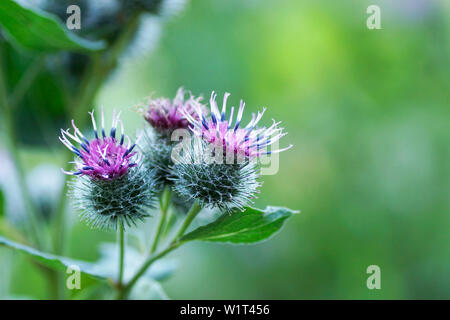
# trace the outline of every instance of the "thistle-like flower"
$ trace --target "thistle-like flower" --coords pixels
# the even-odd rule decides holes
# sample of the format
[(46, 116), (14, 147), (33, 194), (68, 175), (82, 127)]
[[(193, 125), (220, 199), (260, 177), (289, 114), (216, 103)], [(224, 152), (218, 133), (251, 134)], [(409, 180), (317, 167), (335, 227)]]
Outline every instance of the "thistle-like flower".
[[(138, 164), (131, 159), (137, 154), (133, 150), (137, 144), (130, 145), (130, 140), (127, 135), (128, 144), (124, 147), (124, 140), (125, 138), (123, 125), (120, 119), (120, 112), (116, 115), (115, 109), (114, 112), (110, 136), (106, 135), (104, 127), (104, 116), (102, 111), (101, 118), (102, 126), (101, 130), (102, 138), (99, 137), (94, 116), (94, 111), (90, 113), (94, 130), (95, 139), (89, 141), (75, 125), (72, 119), (72, 124), (74, 131), (73, 135), (67, 130), (61, 130), (61, 134), (60, 141), (78, 157), (74, 162), (77, 171), (72, 172), (62, 171), (66, 174), (73, 175), (87, 175), (92, 178), (96, 178), (104, 180), (110, 180), (122, 176), (128, 172), (129, 168), (133, 167)], [(119, 122), (121, 126), (121, 133), (120, 142), (116, 138), (116, 129)], [(75, 147), (69, 139), (69, 138), (78, 143), (81, 148)]]
[(209, 143), (221, 148), (227, 152), (232, 152), (236, 155), (251, 159), (256, 158), (264, 154), (278, 153), (290, 149), (292, 145), (282, 149), (272, 150), (268, 151), (267, 147), (274, 143), (287, 134), (282, 132), (284, 129), (277, 126), (281, 123), (273, 120), (273, 124), (269, 128), (263, 127), (258, 128), (257, 125), (261, 119), (266, 109), (264, 109), (256, 115), (253, 112), (251, 121), (244, 127), (240, 126), (245, 106), (245, 103), (241, 100), (235, 123), (233, 124), (234, 107), (232, 107), (229, 119), (226, 118), (226, 103), (230, 94), (225, 92), (221, 113), (216, 102), (216, 95), (213, 90), (210, 98), (211, 118), (208, 120), (203, 110), (196, 107), (197, 117), (193, 117), (190, 113), (185, 112), (184, 114), (191, 124), (191, 129), (196, 135), (201, 137)]
[[(122, 123), (115, 111), (109, 136), (105, 132), (103, 110), (101, 116), (101, 138), (98, 132), (93, 112), (90, 113), (95, 137), (89, 141), (72, 122), (74, 133), (70, 134), (69, 129), (61, 131), (60, 141), (77, 156), (74, 162), (76, 170), (71, 172), (62, 170), (66, 174), (78, 176), (69, 184), (70, 188), (69, 193), (74, 199), (79, 208), (83, 210), (81, 217), (89, 226), (116, 230), (119, 224), (130, 226), (148, 216), (146, 209), (152, 206), (154, 192), (154, 173), (139, 164), (140, 159), (134, 160), (138, 152), (132, 152), (137, 144), (132, 144), (127, 135), (128, 144), (124, 146), (125, 135)], [(116, 130), (119, 123), (121, 130), (120, 139), (116, 139)], [(68, 138), (81, 146), (77, 148)]]
[(232, 107), (230, 117), (226, 119), (226, 103), (229, 93), (225, 94), (222, 110), (220, 113), (216, 101), (216, 96), (213, 91), (210, 99), (211, 113), (210, 120), (200, 108), (196, 108), (197, 118), (186, 112), (184, 114), (191, 124), (190, 128), (197, 138), (191, 144), (172, 167), (174, 187), (178, 194), (186, 199), (198, 201), (204, 207), (220, 208), (220, 210), (231, 211), (235, 209), (243, 210), (245, 206), (251, 203), (261, 184), (258, 180), (259, 176), (256, 161), (260, 156), (280, 152), (291, 148), (291, 145), (284, 149), (268, 150), (268, 147), (286, 134), (278, 127), (279, 123), (275, 122), (268, 128), (256, 126), (261, 119), (265, 110), (252, 115), (252, 119), (246, 127), (240, 127), (245, 104), (241, 99), (239, 110), (234, 125), (233, 120), (234, 107)]
[(189, 115), (190, 118), (197, 119), (197, 114), (196, 110), (198, 109), (203, 111), (204, 107), (200, 102), (202, 98), (200, 97), (195, 98), (191, 94), (187, 100), (185, 100), (185, 95), (186, 93), (183, 88), (179, 88), (175, 97), (173, 100), (166, 98), (149, 99), (147, 106), (144, 107), (144, 118), (155, 130), (158, 133), (169, 137), (174, 130), (179, 129), (188, 128), (189, 122), (185, 114)]
[(197, 119), (197, 108), (203, 111), (207, 110), (200, 102), (202, 98), (191, 95), (185, 100), (186, 92), (183, 88), (179, 88), (174, 99), (162, 98), (150, 99), (146, 105), (140, 110), (144, 118), (151, 126), (144, 129), (142, 133), (143, 138), (139, 146), (143, 155), (143, 161), (146, 166), (155, 172), (155, 176), (160, 190), (166, 185), (171, 185), (169, 165), (173, 164), (171, 157), (173, 147), (175, 142), (171, 140), (171, 136), (174, 131), (178, 129), (184, 129), (188, 130), (189, 123), (184, 114), (188, 114), (192, 119)]

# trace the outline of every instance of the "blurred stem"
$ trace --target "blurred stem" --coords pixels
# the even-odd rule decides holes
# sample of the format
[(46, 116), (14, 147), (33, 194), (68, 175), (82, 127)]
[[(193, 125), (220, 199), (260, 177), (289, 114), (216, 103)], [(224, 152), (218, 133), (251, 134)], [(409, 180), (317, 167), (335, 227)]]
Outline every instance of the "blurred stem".
[(166, 186), (160, 198), (160, 209), (161, 213), (159, 222), (151, 250), (151, 254), (153, 254), (156, 250), (162, 233), (163, 227), (164, 229), (166, 219), (171, 197), (171, 191), (169, 186)]
[(6, 135), (6, 143), (14, 164), (17, 171), (19, 185), (22, 192), (22, 195), (25, 206), (25, 211), (28, 217), (27, 224), (32, 240), (38, 249), (42, 248), (42, 243), (39, 231), (39, 225), (35, 209), (32, 203), (28, 188), (26, 184), (25, 175), (25, 171), (20, 160), (18, 149), (18, 145), (16, 137), (16, 131), (14, 127), (14, 121), (11, 108), (8, 102), (5, 76), (3, 72), (3, 53), (0, 46), (0, 109), (3, 114), (2, 118)]
[(141, 267), (127, 285), (120, 290), (118, 294), (117, 299), (125, 299), (133, 287), (139, 279), (148, 269), (154, 262), (163, 257), (183, 244), (183, 242), (180, 242), (179, 239), (184, 233), (197, 215), (201, 211), (201, 207), (197, 201), (195, 201), (187, 215), (185, 220), (174, 239), (168, 247), (159, 253), (150, 257)]
[(155, 261), (165, 256), (165, 255), (179, 247), (182, 243), (178, 242), (178, 243), (171, 244), (169, 247), (157, 254), (150, 257), (141, 267), (135, 275), (130, 281), (123, 289), (119, 291), (117, 298), (119, 300), (127, 298), (127, 296), (133, 287), (140, 278)]
[(161, 236), (163, 239), (167, 237), (173, 226), (174, 225), (177, 218), (176, 213), (175, 215), (174, 210), (168, 210), (165, 226), (164, 228)]
[(44, 64), (45, 60), (45, 54), (41, 54), (36, 57), (20, 80), (19, 81), (12, 92), (9, 97), (9, 103), (11, 108), (15, 108), (24, 96), (25, 96), (26, 92), (42, 68)]
[(194, 219), (202, 209), (200, 205), (197, 201), (195, 201), (192, 206), (187, 215), (183, 223), (172, 242), (172, 244), (177, 242), (183, 235)]
[(125, 234), (123, 221), (120, 221), (119, 226), (118, 234), (119, 250), (119, 267), (118, 284), (119, 288), (121, 288), (123, 283), (124, 263), (125, 249)]

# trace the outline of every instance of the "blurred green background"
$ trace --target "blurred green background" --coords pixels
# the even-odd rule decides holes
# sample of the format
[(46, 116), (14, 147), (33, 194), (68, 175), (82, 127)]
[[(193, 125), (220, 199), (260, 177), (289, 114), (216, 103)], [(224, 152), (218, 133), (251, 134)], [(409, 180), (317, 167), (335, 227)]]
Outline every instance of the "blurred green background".
[[(173, 96), (180, 85), (209, 99), (210, 91), (231, 92), (230, 100), (235, 105), (242, 97), (253, 112), (267, 106), (264, 124), (270, 124), (271, 118), (282, 121), (288, 133), (281, 145), (295, 144), (292, 149), (280, 155), (280, 169), (276, 175), (264, 177), (264, 185), (255, 206), (278, 205), (300, 210), (301, 214), (291, 219), (280, 233), (265, 243), (249, 246), (239, 246), (193, 243), (170, 255), (179, 261), (178, 272), (162, 285), (172, 299), (361, 299), (450, 298), (449, 126), (450, 114), (450, 2), (443, 0), (366, 1), (348, 0), (335, 1), (197, 0), (191, 2), (183, 12), (155, 32), (161, 37), (149, 54), (134, 54), (123, 60), (119, 68), (102, 89), (96, 101), (111, 113), (113, 107), (124, 110), (123, 119), (129, 133), (142, 125), (141, 118), (129, 108), (149, 94)], [(76, 214), (72, 213), (75, 227), (71, 235), (69, 256), (91, 260), (99, 256), (95, 243), (114, 239), (114, 235), (90, 230), (77, 221)], [(16, 255), (14, 276), (11, 281), (13, 294), (40, 297), (45, 296), (42, 280), (25, 260)], [(51, 153), (29, 147), (21, 153), (30, 169), (41, 163), (53, 162), (59, 166), (66, 150), (61, 144)], [(367, 30), (367, 6), (375, 3), (380, 5), (382, 30)], [(381, 290), (369, 290), (366, 286), (368, 265), (378, 265), (381, 269)], [(14, 254), (4, 252), (0, 259), (6, 259)]]

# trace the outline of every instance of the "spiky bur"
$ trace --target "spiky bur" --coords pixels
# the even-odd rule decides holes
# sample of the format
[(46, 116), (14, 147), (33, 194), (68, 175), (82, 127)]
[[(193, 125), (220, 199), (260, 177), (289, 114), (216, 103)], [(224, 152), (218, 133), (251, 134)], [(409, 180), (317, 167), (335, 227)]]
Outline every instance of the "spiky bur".
[[(152, 128), (147, 128), (142, 131), (142, 138), (141, 138), (138, 146), (143, 155), (142, 160), (143, 166), (148, 170), (154, 173), (155, 189), (160, 194), (166, 186), (173, 188), (173, 180), (171, 179), (172, 175), (170, 167), (173, 163), (172, 158), (172, 152), (174, 144), (169, 141), (164, 137), (155, 132)], [(175, 193), (171, 197), (171, 202), (173, 207), (177, 213), (186, 213), (192, 205), (192, 201), (188, 201), (184, 198), (182, 198)]]
[(236, 209), (243, 210), (245, 206), (249, 205), (255, 197), (261, 184), (258, 180), (259, 175), (255, 162), (247, 160), (242, 163), (235, 163), (229, 164), (225, 162), (219, 163), (210, 160), (215, 157), (214, 152), (207, 143), (198, 139), (192, 139), (192, 142), (185, 151), (171, 168), (174, 184), (174, 189), (180, 197), (189, 201), (198, 201), (202, 207), (217, 208), (222, 211), (230, 212)]
[(150, 128), (145, 128), (141, 133), (141, 138), (138, 146), (143, 156), (142, 158), (143, 166), (154, 172), (155, 181), (158, 191), (162, 191), (164, 186), (173, 184), (168, 178), (170, 175), (169, 165), (173, 164), (171, 156), (173, 145), (172, 143), (154, 131)]
[(69, 184), (69, 196), (71, 196), (77, 208), (81, 209), (80, 219), (92, 228), (111, 230), (117, 230), (119, 223), (129, 227), (136, 225), (136, 222), (141, 221), (148, 216), (148, 209), (153, 207), (155, 192), (153, 173), (140, 166), (130, 169), (127, 175), (111, 180), (92, 179), (88, 176), (78, 177), (74, 178)]
[[(61, 130), (61, 142), (73, 152), (77, 157), (74, 162), (76, 170), (72, 172), (62, 171), (68, 175), (78, 176), (70, 184), (69, 192), (78, 206), (82, 211), (81, 218), (91, 227), (116, 230), (119, 224), (126, 226), (131, 226), (146, 216), (146, 209), (152, 205), (152, 201), (156, 190), (153, 171), (140, 164), (140, 160), (134, 160), (137, 153), (133, 151), (136, 145), (132, 143), (127, 136), (128, 144), (124, 145), (125, 137), (122, 123), (115, 111), (109, 136), (105, 133), (103, 110), (101, 116), (101, 136), (99, 136), (93, 111), (91, 115), (95, 138), (88, 140), (75, 125), (72, 120), (74, 131), (72, 135), (68, 130)], [(120, 138), (116, 139), (117, 124), (121, 124), (121, 133)], [(73, 142), (77, 143), (81, 146), (76, 147)]]
[(221, 113), (216, 102), (216, 96), (213, 91), (210, 99), (211, 113), (210, 118), (201, 108), (196, 108), (196, 118), (189, 113), (183, 112), (185, 116), (191, 124), (190, 128), (196, 137), (188, 148), (172, 168), (172, 172), (174, 176), (174, 188), (182, 196), (188, 199), (195, 199), (203, 206), (229, 211), (236, 209), (242, 210), (251, 202), (258, 190), (260, 184), (257, 180), (259, 175), (256, 164), (260, 156), (283, 151), (291, 147), (275, 150), (268, 150), (270, 145), (277, 141), (286, 134), (278, 127), (279, 123), (274, 122), (269, 128), (256, 126), (264, 114), (265, 109), (256, 115), (252, 113), (252, 119), (245, 128), (241, 126), (245, 103), (241, 100), (235, 123), (233, 121), (234, 107), (231, 108), (231, 113), (228, 120), (226, 114), (226, 103), (229, 93), (225, 94)]
[[(189, 123), (183, 113), (189, 114), (195, 119), (197, 119), (196, 110), (197, 108), (203, 111), (207, 109), (200, 103), (201, 97), (195, 97), (191, 95), (186, 99), (186, 92), (183, 88), (179, 88), (173, 100), (163, 97), (149, 99), (146, 103), (140, 106), (139, 110), (142, 115), (149, 125), (142, 132), (139, 146), (143, 156), (143, 162), (147, 169), (154, 170), (159, 191), (161, 191), (166, 186), (171, 187), (173, 183), (170, 177), (170, 167), (173, 163), (171, 156), (173, 148), (177, 141), (172, 141), (172, 133), (178, 129), (184, 129), (188, 130)], [(186, 211), (183, 205), (175, 206), (182, 211)], [(171, 200), (177, 200), (176, 194)], [(180, 200), (178, 203), (186, 202)]]

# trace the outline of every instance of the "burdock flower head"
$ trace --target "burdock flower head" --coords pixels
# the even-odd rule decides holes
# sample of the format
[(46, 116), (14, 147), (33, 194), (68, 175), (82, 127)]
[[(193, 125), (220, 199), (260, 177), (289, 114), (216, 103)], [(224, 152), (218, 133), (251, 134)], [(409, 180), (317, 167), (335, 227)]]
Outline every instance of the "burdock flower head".
[(231, 112), (228, 121), (226, 117), (226, 103), (230, 94), (225, 92), (221, 113), (216, 102), (216, 95), (213, 90), (210, 101), (211, 111), (211, 116), (208, 121), (205, 114), (201, 109), (197, 108), (197, 119), (186, 113), (184, 113), (192, 125), (191, 129), (196, 135), (201, 137), (209, 143), (221, 148), (226, 152), (231, 152), (236, 156), (243, 156), (249, 159), (256, 158), (264, 154), (278, 153), (286, 150), (292, 147), (292, 145), (282, 149), (267, 151), (267, 147), (274, 143), (287, 134), (282, 132), (283, 128), (277, 127), (281, 122), (276, 123), (274, 119), (272, 124), (269, 128), (263, 127), (258, 128), (257, 125), (261, 119), (266, 109), (264, 109), (256, 115), (253, 112), (251, 121), (244, 127), (241, 124), (245, 103), (241, 100), (235, 123), (233, 124), (234, 107), (231, 108)]
[(160, 98), (150, 99), (141, 109), (144, 119), (148, 122), (149, 126), (143, 130), (141, 144), (139, 145), (143, 155), (143, 160), (147, 168), (153, 170), (160, 190), (166, 185), (171, 185), (169, 165), (173, 164), (171, 157), (173, 147), (176, 141), (172, 141), (172, 133), (178, 129), (184, 129), (188, 131), (189, 123), (186, 114), (192, 119), (199, 119), (197, 115), (197, 109), (203, 111), (207, 110), (201, 102), (202, 97), (195, 97), (191, 94), (185, 100), (186, 92), (183, 88), (179, 88), (174, 99)]
[(221, 113), (217, 105), (214, 91), (210, 98), (211, 115), (207, 116), (203, 110), (196, 108), (196, 118), (188, 113), (183, 113), (191, 124), (190, 128), (200, 142), (196, 141), (191, 143), (187, 151), (183, 153), (172, 168), (174, 179), (174, 188), (180, 195), (188, 199), (197, 200), (201, 206), (214, 207), (227, 211), (231, 211), (236, 208), (241, 210), (252, 201), (261, 184), (258, 180), (259, 174), (257, 167), (257, 159), (262, 156), (280, 152), (289, 149), (291, 145), (283, 149), (268, 150), (270, 146), (284, 136), (283, 128), (278, 127), (279, 123), (275, 122), (269, 127), (256, 127), (263, 115), (265, 110), (252, 115), (252, 119), (245, 127), (241, 126), (245, 103), (241, 100), (240, 105), (235, 122), (233, 123), (234, 106), (228, 119), (226, 115), (226, 103), (229, 93), (225, 94)]
[[(127, 135), (127, 145), (124, 145), (125, 139), (123, 125), (118, 114), (114, 111), (110, 134), (106, 135), (104, 125), (104, 118), (102, 109), (101, 120), (101, 138), (97, 129), (94, 112), (90, 113), (95, 137), (89, 141), (80, 131), (72, 119), (73, 135), (68, 130), (61, 130), (60, 141), (76, 155), (75, 163), (75, 171), (70, 172), (62, 170), (66, 174), (78, 176), (70, 185), (70, 192), (78, 206), (83, 210), (81, 217), (87, 224), (93, 227), (112, 229), (116, 230), (119, 224), (130, 226), (147, 216), (146, 208), (151, 206), (154, 193), (153, 189), (153, 172), (144, 169), (136, 158), (137, 152), (133, 151), (136, 145), (132, 143)], [(116, 131), (119, 123), (121, 130), (120, 138), (116, 139)], [(73, 142), (77, 143), (79, 147), (74, 146)]]
[(185, 100), (186, 93), (183, 88), (179, 88), (174, 99), (162, 98), (150, 99), (144, 109), (144, 119), (160, 134), (168, 136), (169, 138), (173, 131), (177, 129), (188, 129), (189, 123), (185, 115), (186, 114), (193, 118), (197, 118), (196, 110), (199, 108), (203, 110), (204, 108), (200, 102), (202, 98), (200, 97), (196, 98), (191, 94), (187, 100)]

